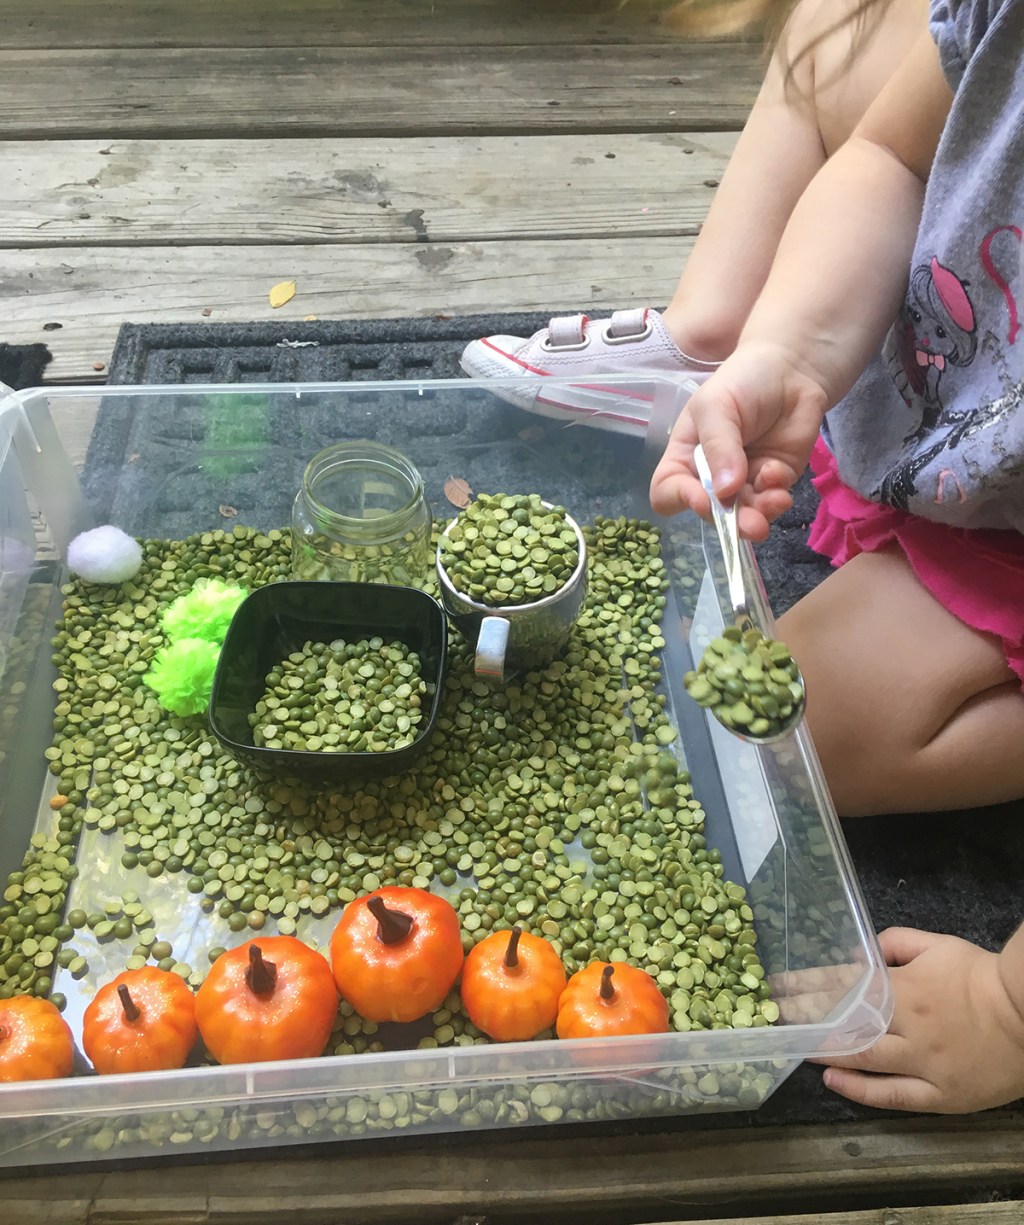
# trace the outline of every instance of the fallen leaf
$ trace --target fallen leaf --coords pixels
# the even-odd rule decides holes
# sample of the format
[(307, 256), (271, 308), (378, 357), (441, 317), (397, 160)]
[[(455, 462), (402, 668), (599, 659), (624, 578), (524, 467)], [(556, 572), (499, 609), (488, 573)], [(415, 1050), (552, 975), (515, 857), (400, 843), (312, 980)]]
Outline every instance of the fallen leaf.
[(318, 316), (314, 314), (311, 314), (304, 317), (304, 321), (318, 321)]
[(436, 313), (434, 316), (435, 320), (440, 321), (447, 321), (451, 320), (454, 316), (448, 314), (442, 313)]
[(269, 292), (269, 301), (272, 308), (278, 308), (284, 305), (292, 299), (296, 295), (297, 286), (295, 281), (283, 281), (273, 286)]
[(236, 517), (238, 513), (237, 509), (232, 506), (224, 504), (221, 504), (218, 509), (222, 517), (229, 518)]
[(212, 313), (212, 308), (203, 308), (201, 312), (202, 316), (207, 317), (211, 316), (213, 312)]
[(465, 508), (472, 501), (473, 491), (468, 483), (464, 479), (451, 476), (444, 482), (444, 492), (449, 501), (458, 508)]
[(543, 439), (546, 435), (546, 431), (544, 427), (540, 426), (529, 426), (520, 431), (518, 437), (522, 440), (528, 442), (535, 442)]

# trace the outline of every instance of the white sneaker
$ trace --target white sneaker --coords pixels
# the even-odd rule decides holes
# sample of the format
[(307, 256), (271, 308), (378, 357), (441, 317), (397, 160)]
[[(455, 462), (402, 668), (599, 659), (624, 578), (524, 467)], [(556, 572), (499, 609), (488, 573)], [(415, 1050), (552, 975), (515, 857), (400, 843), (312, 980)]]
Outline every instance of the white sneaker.
[[(604, 430), (644, 436), (650, 423), (653, 395), (645, 391), (642, 378), (628, 388), (603, 387), (592, 380), (595, 375), (626, 376), (650, 372), (684, 377), (699, 383), (707, 379), (719, 365), (695, 360), (681, 351), (670, 336), (659, 312), (648, 307), (614, 312), (609, 320), (592, 321), (584, 314), (552, 318), (548, 327), (527, 338), (495, 334), (469, 343), (460, 358), (463, 371), (475, 378), (500, 378), (506, 381), (494, 389), (497, 395), (525, 409), (558, 420), (580, 420)], [(536, 385), (542, 377), (587, 377), (587, 383), (541, 389)], [(521, 385), (507, 382), (512, 376), (522, 376)]]

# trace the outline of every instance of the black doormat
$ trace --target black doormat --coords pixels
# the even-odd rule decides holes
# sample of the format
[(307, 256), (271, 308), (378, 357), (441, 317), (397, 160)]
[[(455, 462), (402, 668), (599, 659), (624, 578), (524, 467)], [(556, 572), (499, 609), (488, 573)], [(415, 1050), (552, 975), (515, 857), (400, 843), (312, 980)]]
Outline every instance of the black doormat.
[[(334, 381), (458, 377), (458, 357), (468, 341), (492, 333), (527, 335), (546, 324), (549, 314), (532, 313), (334, 322), (122, 326), (110, 366), (109, 382), (124, 385), (165, 383)], [(955, 934), (992, 950), (1000, 948), (1024, 916), (1019, 884), (1024, 877), (1024, 803), (1015, 803), (979, 810), (887, 816), (844, 821), (843, 826), (876, 931), (896, 924)], [(879, 1119), (886, 1113), (856, 1106), (823, 1089), (820, 1070), (804, 1064), (758, 1111), (632, 1122), (623, 1126), (632, 1131)], [(790, 606), (828, 573), (829, 566), (808, 548), (806, 538), (816, 499), (806, 477), (797, 488), (795, 505), (774, 528), (770, 542), (758, 549), (760, 566), (776, 614)]]
[(388, 379), (451, 378), (461, 375), (458, 358), (466, 343), (482, 335), (503, 332), (528, 335), (546, 324), (551, 315), (533, 313), (369, 320), (238, 324), (122, 325), (107, 374), (110, 384), (133, 385), (169, 383), (325, 382)]
[(53, 358), (48, 348), (40, 343), (23, 345), (0, 342), (0, 384), (5, 384), (15, 391), (38, 385), (41, 381), (46, 367)]

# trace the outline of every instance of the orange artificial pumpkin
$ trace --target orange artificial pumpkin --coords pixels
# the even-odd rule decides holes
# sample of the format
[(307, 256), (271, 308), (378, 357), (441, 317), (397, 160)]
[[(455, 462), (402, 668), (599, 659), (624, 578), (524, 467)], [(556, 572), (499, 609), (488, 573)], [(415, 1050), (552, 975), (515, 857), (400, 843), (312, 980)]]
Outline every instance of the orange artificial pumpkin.
[(495, 932), (474, 946), (466, 958), (461, 983), (462, 1000), (469, 1018), (478, 1029), (497, 1041), (526, 1041), (554, 1024), (561, 995), (566, 986), (566, 976), (560, 957), (548, 940), (524, 932), (517, 926), (510, 931)]
[(559, 1003), (556, 1030), (559, 1038), (601, 1037), (621, 1035), (669, 1032), (669, 1008), (664, 996), (654, 979), (648, 973), (624, 963), (612, 964), (595, 961), (571, 977)]
[(330, 944), (332, 971), (340, 993), (363, 1018), (375, 1021), (409, 1022), (439, 1008), (460, 973), (464, 959), (458, 915), (449, 902), (420, 888), (386, 887), (348, 904), (332, 936)]
[(26, 995), (0, 1000), (0, 1083), (61, 1078), (69, 1076), (72, 1070), (74, 1055), (74, 1043), (71, 1030), (54, 1004), (47, 1000)]
[(293, 936), (279, 935), (255, 939), (219, 955), (196, 995), (196, 1022), (209, 1053), (221, 1064), (229, 1064), (314, 1057), (322, 1055), (338, 1011), (337, 992), (327, 959)]
[(198, 1037), (193, 992), (179, 975), (149, 965), (139, 969), (124, 972), (100, 988), (86, 1009), (83, 1018), (82, 1047), (97, 1073), (106, 1074), (149, 1071), (182, 1068)]

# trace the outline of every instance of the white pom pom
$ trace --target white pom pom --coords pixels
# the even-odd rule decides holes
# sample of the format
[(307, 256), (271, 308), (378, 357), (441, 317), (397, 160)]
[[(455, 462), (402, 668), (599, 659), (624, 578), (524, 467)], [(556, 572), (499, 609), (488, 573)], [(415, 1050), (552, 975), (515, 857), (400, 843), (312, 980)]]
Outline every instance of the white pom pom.
[(142, 549), (138, 542), (119, 528), (112, 525), (104, 525), (80, 534), (71, 541), (68, 547), (68, 567), (87, 582), (102, 583), (120, 583), (134, 576), (140, 570), (142, 559)]

